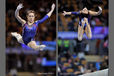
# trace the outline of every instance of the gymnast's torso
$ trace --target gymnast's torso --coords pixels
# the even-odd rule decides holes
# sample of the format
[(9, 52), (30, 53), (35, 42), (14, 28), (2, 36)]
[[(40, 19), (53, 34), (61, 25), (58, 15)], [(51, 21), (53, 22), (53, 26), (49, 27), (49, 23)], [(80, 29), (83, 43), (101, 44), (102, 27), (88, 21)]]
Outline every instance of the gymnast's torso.
[(24, 38), (27, 37), (32, 37), (30, 38), (35, 37), (38, 25), (36, 25), (36, 22), (32, 24), (31, 27), (26, 23), (24, 24), (23, 29), (22, 35)]
[(87, 14), (81, 13), (79, 15), (80, 23), (83, 19), (84, 20), (85, 17), (88, 21), (89, 24), (90, 22), (90, 18), (89, 11)]
[(31, 25), (31, 26), (27, 24), (29, 23), (25, 23), (23, 27), (22, 38), (25, 44), (28, 44), (32, 39), (33, 41), (36, 34), (37, 30), (37, 29), (40, 23), (44, 22), (45, 20), (49, 18), (46, 14), (46, 16), (40, 20), (38, 20)]

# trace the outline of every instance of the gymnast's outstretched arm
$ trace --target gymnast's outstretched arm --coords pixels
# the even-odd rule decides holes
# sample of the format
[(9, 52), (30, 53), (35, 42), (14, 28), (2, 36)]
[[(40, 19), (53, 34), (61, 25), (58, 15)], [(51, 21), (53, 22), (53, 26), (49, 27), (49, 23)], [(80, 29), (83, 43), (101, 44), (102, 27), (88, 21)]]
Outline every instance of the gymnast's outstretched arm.
[(51, 9), (52, 10), (48, 13), (46, 14), (48, 15), (46, 15), (41, 19), (36, 22), (38, 23), (42, 23), (49, 18), (52, 14), (55, 8), (55, 4), (52, 4)]
[(17, 7), (16, 11), (15, 12), (15, 16), (16, 18), (22, 25), (26, 23), (26, 21), (19, 16), (19, 12), (22, 7), (23, 9), (23, 5), (20, 3)]
[(72, 14), (77, 15), (81, 13), (80, 11), (76, 12), (69, 12), (63, 11), (63, 15), (65, 16), (66, 15), (71, 15)]
[(99, 11), (97, 12), (89, 10), (89, 14), (93, 16), (96, 16), (101, 14), (102, 12), (102, 8), (101, 7), (97, 7), (99, 8)]

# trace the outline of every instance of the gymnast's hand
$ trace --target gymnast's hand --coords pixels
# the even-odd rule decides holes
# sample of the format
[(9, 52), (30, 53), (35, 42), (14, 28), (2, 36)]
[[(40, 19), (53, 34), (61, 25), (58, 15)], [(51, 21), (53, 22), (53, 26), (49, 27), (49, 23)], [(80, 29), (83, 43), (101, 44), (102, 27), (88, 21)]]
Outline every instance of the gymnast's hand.
[(18, 11), (19, 10), (24, 7), (22, 3), (20, 3), (17, 7)]
[(53, 3), (51, 7), (51, 12), (50, 10), (48, 14), (47, 14), (49, 18), (51, 16), (55, 8), (55, 4)]
[(71, 12), (69, 12), (63, 11), (63, 15), (65, 16), (66, 15), (71, 15)]
[(102, 9), (100, 6), (97, 8), (100, 8), (98, 9), (102, 11)]
[(99, 16), (102, 12), (102, 9), (99, 5), (98, 9), (99, 8), (98, 14)]
[(51, 7), (51, 10), (54, 10), (55, 8), (55, 4), (53, 3)]
[(68, 14), (67, 13), (66, 11), (63, 11), (63, 14), (64, 16)]

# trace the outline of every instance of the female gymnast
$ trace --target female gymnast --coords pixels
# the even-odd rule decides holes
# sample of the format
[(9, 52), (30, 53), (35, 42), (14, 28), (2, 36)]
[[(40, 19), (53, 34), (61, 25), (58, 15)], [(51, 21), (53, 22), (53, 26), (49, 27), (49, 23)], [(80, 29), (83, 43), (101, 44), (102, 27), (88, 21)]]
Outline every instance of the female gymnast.
[(26, 15), (27, 19), (27, 20), (22, 19), (19, 15), (19, 12), (22, 7), (23, 9), (23, 4), (20, 3), (17, 7), (16, 11), (15, 12), (15, 16), (18, 21), (22, 24), (23, 29), (22, 36), (18, 33), (16, 32), (11, 32), (11, 35), (16, 38), (19, 43), (23, 43), (32, 48), (36, 50), (42, 50), (47, 46), (43, 45), (37, 45), (34, 39), (34, 37), (35, 37), (38, 26), (38, 25), (42, 23), (50, 17), (53, 12), (55, 8), (55, 4), (52, 4), (51, 9), (51, 10), (48, 14), (47, 12), (47, 16), (46, 14), (42, 19), (35, 21), (36, 14), (35, 11), (31, 10), (28, 10)]
[(97, 12), (89, 10), (85, 7), (86, 8), (82, 8), (84, 9), (77, 12), (69, 12), (63, 11), (63, 15), (65, 16), (66, 15), (72, 15), (70, 14), (78, 15), (80, 20), (79, 19), (78, 32), (78, 40), (81, 41), (83, 37), (84, 31), (86, 33), (87, 37), (91, 39), (92, 38), (92, 34), (90, 26), (90, 16), (96, 16), (101, 14), (102, 12), (102, 8), (101, 7), (97, 7), (99, 8), (99, 11)]

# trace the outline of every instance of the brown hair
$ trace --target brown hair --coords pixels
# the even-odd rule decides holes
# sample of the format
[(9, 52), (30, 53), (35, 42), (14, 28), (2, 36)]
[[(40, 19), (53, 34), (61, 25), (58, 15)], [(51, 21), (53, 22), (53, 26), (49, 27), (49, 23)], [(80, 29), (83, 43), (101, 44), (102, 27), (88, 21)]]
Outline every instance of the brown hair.
[(36, 18), (36, 12), (33, 10), (28, 10), (26, 14), (27, 15), (30, 13), (34, 13), (34, 14)]

